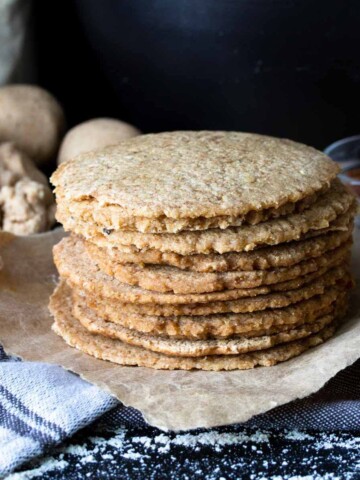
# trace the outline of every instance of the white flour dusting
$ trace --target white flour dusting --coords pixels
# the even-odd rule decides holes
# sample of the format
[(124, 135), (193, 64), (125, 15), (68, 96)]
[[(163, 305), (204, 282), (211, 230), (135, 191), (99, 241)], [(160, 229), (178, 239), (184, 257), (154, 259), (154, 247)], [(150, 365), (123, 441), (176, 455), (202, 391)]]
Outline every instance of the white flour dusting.
[(14, 473), (14, 474), (8, 476), (6, 480), (29, 480), (37, 476), (40, 476), (51, 471), (61, 470), (68, 466), (68, 462), (64, 460), (58, 460), (51, 457), (46, 457), (43, 461), (42, 465), (39, 467), (34, 469), (29, 472)]
[[(121, 474), (121, 478), (144, 479), (142, 478), (156, 479), (161, 478), (223, 480), (239, 478), (239, 472), (248, 471), (250, 480), (355, 480), (360, 477), (360, 437), (346, 435), (307, 433), (299, 431), (267, 432), (257, 430), (231, 431), (216, 430), (201, 432), (173, 434), (160, 433), (154, 436), (146, 435), (131, 436), (126, 428), (118, 428), (107, 438), (99, 435), (88, 437), (86, 443), (64, 447), (58, 450), (58, 456), (48, 457), (40, 467), (8, 476), (8, 480), (28, 480), (41, 478), (41, 474), (50, 472), (54, 475), (64, 471), (70, 465), (79, 474), (71, 472), (71, 477), (54, 477), (76, 479), (91, 478), (92, 474), (88, 475), (88, 471), (93, 468), (97, 469), (95, 478), (118, 478), (119, 473), (126, 466), (130, 468), (128, 476)], [(335, 465), (339, 463), (338, 450), (346, 451), (350, 455), (352, 472), (339, 475), (335, 473), (319, 473), (317, 455), (321, 452), (326, 452), (326, 459)], [(173, 477), (163, 477), (162, 462), (172, 462), (173, 466), (165, 469), (172, 472)], [(277, 445), (278, 439), (286, 443), (286, 447), (273, 454), (273, 450)], [(304, 454), (298, 458), (293, 454), (301, 447)], [(189, 473), (183, 475), (175, 469), (185, 467)], [(206, 469), (210, 461), (215, 462), (210, 471)], [(231, 457), (227, 456), (229, 451), (235, 451), (236, 455)], [(202, 462), (202, 455), (208, 454), (206, 462)], [(157, 477), (155, 468), (160, 468)], [(149, 475), (148, 471), (155, 472), (153, 476)], [(296, 475), (296, 471), (307, 474)], [(81, 473), (85, 467), (87, 473)]]
[(304, 440), (311, 440), (312, 438), (311, 436), (304, 432), (299, 431), (297, 430), (293, 430), (285, 435), (285, 439), (286, 438), (290, 440), (295, 440), (299, 441)]

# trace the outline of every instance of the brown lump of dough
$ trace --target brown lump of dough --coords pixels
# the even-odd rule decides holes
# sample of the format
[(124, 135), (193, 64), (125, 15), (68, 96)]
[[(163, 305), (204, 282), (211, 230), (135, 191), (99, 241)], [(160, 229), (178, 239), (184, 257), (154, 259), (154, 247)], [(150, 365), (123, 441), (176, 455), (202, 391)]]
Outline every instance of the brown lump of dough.
[(40, 172), (28, 157), (11, 143), (0, 144), (0, 228), (17, 235), (25, 235), (42, 232), (50, 229), (55, 221), (54, 217), (55, 209), (54, 199), (45, 176)]

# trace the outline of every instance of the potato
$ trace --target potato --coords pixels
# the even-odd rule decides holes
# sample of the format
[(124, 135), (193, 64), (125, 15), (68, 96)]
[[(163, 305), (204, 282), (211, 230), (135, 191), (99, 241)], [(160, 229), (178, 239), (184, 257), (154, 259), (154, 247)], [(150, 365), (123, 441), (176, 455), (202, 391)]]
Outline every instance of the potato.
[(35, 163), (39, 164), (43, 163), (52, 158), (56, 155), (65, 127), (65, 123), (64, 114), (62, 108), (55, 98), (46, 91), (36, 86), (35, 85), (9, 85), (0, 88), (0, 142), (9, 141), (13, 142), (22, 150), (32, 158)]
[(133, 137), (142, 133), (133, 126), (127, 123), (115, 119), (107, 118), (97, 118), (82, 123), (69, 130), (64, 139), (61, 145), (58, 158), (58, 164), (73, 158), (82, 153), (102, 148), (107, 146), (116, 144), (125, 139)]

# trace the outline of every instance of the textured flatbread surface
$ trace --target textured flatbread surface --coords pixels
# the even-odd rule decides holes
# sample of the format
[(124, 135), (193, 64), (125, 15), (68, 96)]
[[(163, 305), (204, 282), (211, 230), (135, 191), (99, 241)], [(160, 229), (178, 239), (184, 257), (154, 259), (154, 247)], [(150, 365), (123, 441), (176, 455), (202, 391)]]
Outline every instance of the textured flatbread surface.
[(97, 358), (114, 362), (123, 365), (134, 365), (160, 369), (179, 369), (190, 370), (194, 369), (218, 371), (222, 370), (249, 369), (258, 366), (271, 366), (301, 354), (305, 351), (322, 343), (335, 333), (337, 326), (337, 322), (333, 322), (318, 332), (303, 339), (261, 351), (235, 355), (214, 355), (202, 357), (176, 357), (154, 352), (99, 335), (89, 333), (72, 314), (72, 306), (71, 295), (63, 295), (57, 290), (52, 296), (50, 303), (50, 309), (55, 320), (53, 330), (65, 340), (69, 345)]
[(313, 322), (289, 330), (285, 330), (269, 335), (250, 337), (238, 336), (234, 338), (201, 340), (177, 339), (154, 336), (127, 329), (119, 325), (106, 322), (99, 317), (91, 310), (84, 307), (78, 306), (76, 310), (72, 312), (75, 318), (88, 330), (93, 333), (120, 340), (125, 343), (141, 347), (156, 352), (177, 356), (193, 357), (209, 355), (231, 355), (270, 348), (276, 345), (300, 339), (310, 335), (319, 331), (332, 322), (336, 318), (336, 314), (332, 313), (320, 318)]
[(126, 231), (105, 231), (109, 234), (100, 234), (95, 231), (91, 223), (82, 223), (69, 216), (65, 228), (84, 237), (101, 246), (110, 246), (128, 245), (141, 249), (155, 249), (164, 252), (173, 252), (183, 255), (203, 253), (222, 253), (254, 250), (257, 246), (274, 245), (299, 239), (309, 232), (317, 231), (319, 232), (330, 227), (332, 222), (339, 220), (340, 216), (347, 214), (347, 222), (350, 222), (355, 213), (356, 201), (354, 197), (340, 181), (335, 181), (329, 191), (324, 194), (312, 205), (301, 213), (295, 213), (288, 216), (266, 221), (258, 224), (224, 229), (213, 229), (191, 232), (185, 231), (174, 234), (167, 233), (163, 234), (157, 234)]
[(259, 248), (249, 252), (232, 252), (224, 254), (209, 254), (181, 255), (171, 252), (162, 252), (154, 249), (140, 250), (129, 248), (125, 252), (116, 247), (100, 247), (90, 241), (86, 241), (85, 246), (91, 257), (112, 263), (114, 267), (118, 264), (134, 263), (141, 265), (167, 265), (197, 272), (219, 272), (239, 270), (263, 270), (294, 265), (306, 259), (317, 257), (328, 251), (336, 248), (349, 239), (352, 233), (353, 226), (351, 222), (347, 229), (332, 232), (313, 238), (291, 242), (275, 246)]
[[(110, 232), (103, 232), (101, 235), (97, 234), (92, 237), (88, 235), (84, 235), (91, 243), (100, 248), (105, 248), (109, 250), (115, 250), (120, 253), (133, 254), (141, 254), (151, 252), (151, 256), (155, 251), (157, 255), (175, 255), (179, 258), (195, 258), (199, 257), (208, 258), (216, 257), (221, 258), (228, 253), (237, 254), (249, 253), (255, 249), (256, 251), (267, 247), (272, 248), (279, 245), (259, 245), (245, 251), (231, 251), (220, 254), (216, 252), (198, 253), (194, 253), (182, 255), (175, 252), (165, 252), (152, 248), (139, 248), (134, 245), (124, 245), (118, 242), (119, 236)], [(355, 201), (345, 213), (338, 216), (325, 228), (310, 230), (296, 239), (285, 242), (286, 245), (297, 241), (301, 241), (334, 232), (347, 231), (353, 227), (353, 220), (359, 209)], [(80, 232), (76, 229), (70, 229), (75, 234)], [(84, 236), (81, 233), (79, 236)]]
[[(330, 266), (321, 268), (314, 272), (314, 276), (300, 276), (292, 280), (271, 286), (263, 286), (251, 289), (247, 288), (195, 294), (177, 294), (166, 292), (157, 292), (143, 289), (139, 287), (125, 284), (101, 271), (94, 261), (92, 261), (82, 243), (76, 241), (76, 237), (67, 237), (54, 247), (54, 260), (60, 274), (73, 286), (102, 297), (115, 299), (122, 302), (141, 303), (202, 303), (234, 299), (268, 293), (272, 290), (279, 290), (297, 288), (310, 279), (325, 273)], [(345, 257), (339, 257), (338, 263), (347, 263)]]
[(209, 218), (204, 217), (179, 219), (170, 219), (166, 217), (160, 217), (156, 219), (151, 219), (144, 217), (129, 217), (125, 219), (118, 215), (119, 206), (109, 205), (98, 208), (93, 200), (69, 201), (59, 194), (57, 196), (58, 204), (57, 215), (57, 219), (66, 226), (70, 225), (68, 219), (72, 219), (79, 223), (89, 223), (93, 232), (102, 234), (104, 230), (124, 230), (157, 233), (176, 233), (183, 230), (190, 231), (205, 230), (211, 228), (218, 228), (222, 229), (232, 226), (240, 226), (244, 224), (254, 225), (272, 218), (276, 218), (290, 214), (301, 212), (311, 205), (324, 193), (331, 187), (327, 184), (322, 189), (296, 202), (289, 202), (277, 208), (271, 208), (255, 211), (253, 210), (245, 214), (236, 216), (216, 216)]
[[(283, 282), (308, 274), (323, 268), (330, 268), (336, 264), (342, 259), (350, 255), (351, 241), (347, 240), (336, 248), (319, 256), (307, 259), (295, 265), (266, 270), (218, 272), (198, 272), (181, 270), (176, 267), (158, 265), (116, 264), (105, 256), (91, 255), (93, 259), (102, 271), (124, 283), (139, 286), (144, 289), (161, 292), (173, 292), (179, 294), (210, 292), (241, 288), (255, 288), (259, 286)], [(74, 238), (75, 242), (87, 243), (79, 238)]]
[[(353, 288), (353, 281), (349, 271), (349, 266), (345, 264), (334, 268), (326, 272), (314, 273), (303, 278), (301, 283), (292, 281), (273, 285), (266, 289), (259, 292), (260, 289), (250, 289), (246, 291), (239, 291), (245, 294), (241, 297), (230, 300), (215, 300), (202, 303), (165, 303), (161, 304), (151, 303), (124, 303), (116, 299), (102, 297), (97, 293), (81, 290), (79, 286), (67, 280), (68, 284), (80, 295), (86, 298), (87, 305), (97, 311), (100, 315), (108, 318), (115, 322), (120, 322), (124, 317), (153, 316), (167, 317), (178, 316), (201, 316), (228, 313), (245, 313), (286, 307), (297, 302), (309, 299), (317, 295), (321, 295), (332, 286), (337, 286), (340, 290)], [(198, 298), (204, 298), (199, 295)], [(249, 295), (245, 295), (247, 291)]]
[[(110, 323), (119, 325), (125, 328), (152, 335), (163, 336), (180, 339), (184, 338), (193, 339), (224, 338), (236, 335), (252, 336), (267, 335), (292, 328), (296, 326), (311, 322), (320, 317), (331, 313), (338, 301), (344, 297), (350, 288), (345, 284), (330, 287), (321, 295), (315, 296), (307, 300), (301, 301), (284, 308), (264, 310), (246, 313), (236, 313), (214, 314), (202, 316), (158, 316), (129, 314), (119, 309), (108, 314), (98, 307), (94, 308), (86, 296), (79, 294), (73, 289), (72, 293), (75, 317), (79, 318), (84, 308), (92, 310), (97, 316)], [(64, 288), (63, 284), (58, 288)]]
[[(238, 132), (170, 132), (158, 134), (143, 135), (101, 151), (88, 153), (77, 157), (76, 161), (62, 164), (53, 175), (50, 181), (55, 185), (59, 203), (89, 201), (89, 213), (102, 209), (107, 217), (116, 223), (118, 228), (136, 228), (149, 231), (162, 227), (162, 231), (177, 231), (187, 228), (186, 219), (221, 217), (237, 217), (248, 212), (280, 207), (289, 202), (296, 202), (322, 189), (335, 178), (339, 170), (338, 166), (322, 153), (310, 147), (289, 140)], [(152, 218), (156, 220), (154, 229), (151, 223)]]
[(349, 286), (345, 284), (329, 287), (324, 293), (282, 308), (266, 309), (251, 312), (237, 313), (224, 313), (204, 315), (161, 316), (133, 314), (125, 312), (121, 310), (101, 309), (101, 305), (95, 303), (73, 290), (74, 309), (79, 305), (92, 309), (100, 317), (109, 322), (121, 325), (126, 328), (153, 335), (166, 336), (177, 338), (196, 338), (201, 339), (221, 337), (227, 337), (239, 334), (253, 336), (259, 331), (263, 331), (267, 333), (271, 330), (283, 329), (289, 326), (310, 322), (319, 317), (328, 314), (333, 308), (335, 302), (349, 290)]

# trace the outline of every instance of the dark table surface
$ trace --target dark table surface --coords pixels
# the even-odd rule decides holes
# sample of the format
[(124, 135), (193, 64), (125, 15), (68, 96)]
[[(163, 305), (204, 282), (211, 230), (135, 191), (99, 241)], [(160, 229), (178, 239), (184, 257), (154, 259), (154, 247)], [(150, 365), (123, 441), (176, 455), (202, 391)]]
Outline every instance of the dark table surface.
[(151, 427), (122, 425), (118, 425), (109, 429), (108, 422), (100, 421), (79, 432), (50, 455), (26, 465), (17, 473), (9, 476), (8, 480), (37, 479), (122, 479), (190, 479), (224, 480), (229, 479), (276, 480), (337, 480), (360, 479), (360, 432), (333, 432), (321, 433), (313, 431), (283, 430), (261, 430), (239, 426), (225, 427), (209, 430), (199, 430), (177, 434), (164, 432)]

